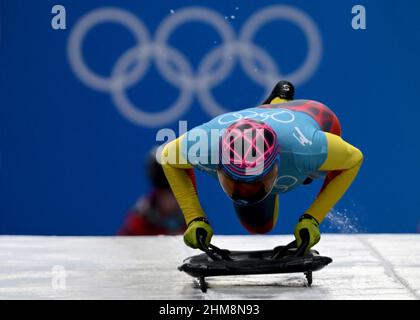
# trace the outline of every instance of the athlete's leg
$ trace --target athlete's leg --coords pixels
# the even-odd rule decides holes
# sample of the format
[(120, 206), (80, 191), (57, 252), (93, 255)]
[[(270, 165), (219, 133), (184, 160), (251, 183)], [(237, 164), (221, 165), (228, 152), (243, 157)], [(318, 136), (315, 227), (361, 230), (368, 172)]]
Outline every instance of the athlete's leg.
[(234, 207), (237, 215), (240, 220), (242, 225), (250, 232), (254, 234), (264, 234), (272, 230), (275, 225), (277, 221), (278, 211), (279, 206), (278, 203), (279, 202), (277, 194), (271, 194), (264, 200), (254, 205), (241, 205), (234, 203)]
[(357, 175), (363, 161), (363, 155), (361, 151), (343, 140), (335, 134), (325, 133), (328, 141), (328, 157), (319, 169), (321, 171), (329, 171), (329, 175), (327, 178), (321, 191), (311, 206), (306, 212), (315, 218), (319, 222), (321, 222), (329, 211), (339, 200), (350, 186)]
[[(323, 104), (319, 103), (315, 101), (308, 101), (300, 105), (288, 107), (284, 107), (296, 111), (300, 111), (310, 115), (318, 124), (323, 131), (326, 132), (331, 133), (340, 137), (341, 137), (342, 133), (341, 125), (337, 116), (333, 111)], [(342, 172), (340, 170), (336, 170), (327, 172), (325, 180), (320, 192), (322, 192), (329, 183), (332, 180)], [(308, 184), (312, 183), (312, 179), (308, 177), (303, 184)]]

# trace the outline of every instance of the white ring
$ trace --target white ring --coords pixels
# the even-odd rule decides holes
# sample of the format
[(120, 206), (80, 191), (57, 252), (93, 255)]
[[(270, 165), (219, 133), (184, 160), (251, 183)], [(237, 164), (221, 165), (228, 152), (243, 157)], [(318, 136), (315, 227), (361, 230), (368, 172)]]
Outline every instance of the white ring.
[[(102, 23), (109, 22), (118, 23), (124, 26), (132, 32), (139, 44), (149, 44), (150, 38), (147, 29), (141, 21), (135, 16), (127, 11), (111, 7), (105, 7), (94, 11), (82, 17), (76, 24), (71, 33), (68, 44), (68, 52), (69, 62), (78, 78), (91, 88), (101, 91), (109, 91), (113, 85), (114, 79), (111, 77), (103, 77), (92, 72), (90, 68), (86, 66), (82, 53), (82, 47), (83, 41), (87, 33), (95, 26)], [(143, 65), (139, 65), (131, 71), (133, 73), (128, 77), (133, 84), (135, 78), (141, 76), (148, 67), (149, 61), (145, 61)]]
[[(283, 75), (283, 77), (296, 85), (300, 85), (310, 78), (310, 77), (316, 70), (320, 62), (322, 50), (322, 43), (321, 36), (317, 27), (310, 17), (302, 11), (293, 7), (285, 5), (273, 5), (263, 9), (251, 16), (243, 28), (240, 35), (240, 41), (246, 43), (251, 42), (257, 31), (264, 24), (273, 20), (285, 20), (295, 23), (304, 33), (308, 42), (308, 54), (302, 66), (296, 71), (290, 74)], [(244, 60), (241, 58), (243, 65), (252, 65), (252, 61), (248, 59)]]

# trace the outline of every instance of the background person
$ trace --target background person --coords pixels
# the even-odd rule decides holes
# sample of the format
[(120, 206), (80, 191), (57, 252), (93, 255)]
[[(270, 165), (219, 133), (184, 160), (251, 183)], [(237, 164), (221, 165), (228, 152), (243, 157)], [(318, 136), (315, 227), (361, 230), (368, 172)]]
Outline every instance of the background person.
[(129, 236), (133, 235), (176, 235), (181, 234), (185, 231), (186, 227), (181, 210), (174, 196), (161, 166), (156, 160), (155, 153), (157, 149), (153, 149), (147, 157), (146, 164), (146, 171), (152, 186), (151, 191), (146, 195), (139, 198), (135, 204), (129, 211), (121, 228), (117, 234)]

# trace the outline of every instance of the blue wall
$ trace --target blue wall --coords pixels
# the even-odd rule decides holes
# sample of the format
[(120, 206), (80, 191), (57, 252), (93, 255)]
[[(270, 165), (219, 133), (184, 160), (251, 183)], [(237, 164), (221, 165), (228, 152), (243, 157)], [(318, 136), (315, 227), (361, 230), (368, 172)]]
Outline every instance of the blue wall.
[[(131, 83), (115, 69), (113, 86), (81, 76), (70, 62), (70, 37), (75, 34), (83, 16), (105, 6), (103, 1), (59, 1), (66, 9), (66, 30), (54, 30), (51, 26), (51, 9), (58, 1), (2, 0), (0, 4), (0, 234), (58, 234), (62, 235), (113, 234), (119, 227), (127, 210), (139, 195), (149, 189), (143, 169), (143, 156), (154, 143), (157, 131), (163, 127), (178, 129), (178, 120), (187, 120), (189, 129), (212, 117), (198, 97), (197, 90), (187, 89), (182, 76), (185, 66), (172, 61), (169, 66), (180, 79), (168, 83), (153, 61), (142, 78)], [(322, 42), (313, 48), (321, 50), (319, 63), (314, 59), (314, 69), (297, 81), (297, 97), (322, 101), (332, 108), (340, 118), (344, 131), (344, 137), (365, 152), (365, 162), (358, 178), (336, 209), (352, 221), (357, 221), (359, 232), (416, 232), (420, 221), (420, 198), (418, 189), (420, 157), (418, 135), (418, 118), (420, 114), (418, 103), (420, 64), (420, 23), (418, 17), (420, 3), (408, 0), (392, 1), (280, 1), (306, 15), (313, 22)], [(233, 32), (236, 40), (244, 25), (255, 13), (272, 5), (279, 5), (279, 1), (189, 1), (107, 1), (105, 5), (124, 10), (143, 22), (153, 43), (157, 30), (164, 20), (181, 14), (183, 8), (200, 5), (217, 13)], [(252, 42), (257, 47), (248, 51), (268, 55), (281, 74), (289, 75), (298, 69), (310, 49), (302, 29), (289, 21), (271, 21), (260, 28)], [(92, 27), (84, 38), (81, 54), (87, 66), (98, 75), (109, 78), (116, 65), (136, 44), (135, 36), (119, 23), (106, 22)], [(238, 109), (259, 104), (269, 81), (263, 75), (274, 75), (261, 62), (254, 67), (258, 84), (246, 73), (234, 55), (234, 67), (209, 90), (216, 100), (227, 109)], [(181, 24), (171, 35), (169, 44), (184, 55), (184, 61), (196, 74), (205, 55), (223, 42), (215, 28), (194, 21)], [(199, 189), (203, 203), (217, 233), (245, 233), (217, 182), (198, 174)], [(290, 233), (297, 218), (310, 203), (320, 184), (285, 195), (281, 200), (279, 222), (274, 232)], [(179, 86), (185, 89), (187, 110), (167, 123), (158, 125), (123, 113), (118, 107), (128, 106), (117, 93), (124, 93), (135, 106), (149, 112), (163, 111), (179, 97)], [(355, 31), (351, 26), (351, 7), (362, 3), (367, 9), (367, 29)], [(145, 60), (133, 60), (123, 71), (133, 75)], [(136, 23), (124, 16), (124, 22), (140, 28)], [(159, 56), (156, 46), (152, 56)], [(212, 70), (219, 68), (216, 60)]]

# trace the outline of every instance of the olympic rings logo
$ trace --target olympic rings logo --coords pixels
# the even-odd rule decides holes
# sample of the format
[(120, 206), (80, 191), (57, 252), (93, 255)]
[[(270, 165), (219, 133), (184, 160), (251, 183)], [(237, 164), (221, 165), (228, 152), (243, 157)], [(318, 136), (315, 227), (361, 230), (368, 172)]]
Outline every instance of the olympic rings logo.
[(277, 111), (273, 113), (264, 112), (260, 113), (253, 111), (248, 111), (246, 110), (244, 111), (228, 113), (222, 115), (218, 118), (218, 122), (220, 125), (224, 125), (233, 123), (239, 120), (246, 119), (257, 119), (263, 122), (270, 119), (276, 122), (283, 123), (292, 123), (295, 119), (295, 115), (291, 112), (289, 110), (285, 110)]
[[(286, 78), (298, 85), (308, 80), (315, 72), (321, 59), (322, 45), (320, 33), (315, 23), (306, 13), (294, 7), (283, 5), (275, 5), (261, 9), (248, 19), (236, 38), (235, 32), (225, 19), (218, 13), (210, 9), (201, 7), (187, 7), (165, 18), (158, 28), (153, 40), (143, 22), (126, 10), (110, 7), (97, 9), (83, 16), (72, 29), (67, 47), (70, 66), (80, 81), (92, 89), (109, 93), (114, 103), (123, 116), (135, 124), (146, 127), (158, 127), (176, 121), (189, 108), (195, 95), (207, 114), (213, 117), (229, 111), (218, 103), (210, 91), (226, 79), (238, 59), (247, 76), (257, 84), (265, 88), (267, 94), (279, 79)], [(290, 74), (282, 74), (273, 58), (260, 47), (252, 43), (258, 30), (265, 24), (274, 20), (286, 20), (298, 26), (303, 32), (307, 40), (308, 48), (307, 56), (299, 68)], [(98, 75), (87, 66), (82, 53), (82, 49), (85, 36), (95, 26), (104, 23), (113, 23), (122, 25), (132, 33), (137, 42), (136, 46), (125, 51), (115, 63), (109, 76)], [(127, 95), (127, 90), (141, 80), (145, 75), (153, 61), (161, 76), (172, 85), (181, 91), (174, 103), (163, 111), (153, 112), (146, 112), (135, 106)], [(214, 48), (204, 57), (195, 71), (184, 54), (168, 43), (173, 32), (181, 25), (190, 22), (197, 22), (209, 25), (215, 29), (222, 39), (222, 44)], [(263, 67), (261, 72), (256, 72), (257, 63)]]

